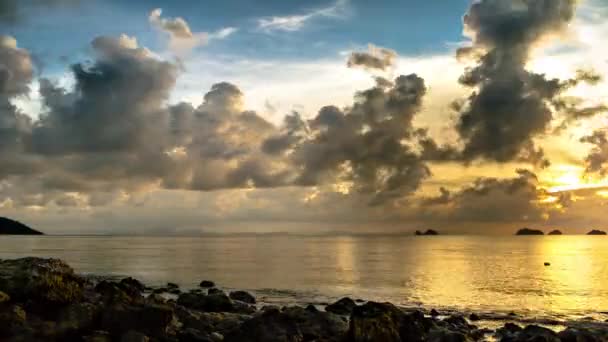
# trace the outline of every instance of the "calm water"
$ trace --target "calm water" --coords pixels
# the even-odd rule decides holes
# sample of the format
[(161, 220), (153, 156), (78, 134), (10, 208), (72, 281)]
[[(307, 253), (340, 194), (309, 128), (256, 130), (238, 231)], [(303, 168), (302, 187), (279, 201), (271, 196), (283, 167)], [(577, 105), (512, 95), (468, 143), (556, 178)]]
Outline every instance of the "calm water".
[[(0, 237), (0, 259), (28, 256), (55, 257), (66, 260), (80, 273), (116, 276), (131, 275), (150, 285), (160, 285), (170, 281), (178, 283), (183, 287), (194, 287), (203, 279), (213, 279), (220, 287), (252, 290), (266, 302), (319, 303), (343, 296), (388, 301), (401, 305), (519, 313), (528, 316), (546, 316), (561, 318), (592, 316), (605, 319), (600, 313), (608, 310), (608, 238), (583, 236), (506, 237), (456, 236), (424, 237), (322, 237), (267, 236), (263, 237), (217, 237), (195, 238), (139, 237)], [(551, 266), (545, 267), (543, 262), (550, 262)]]

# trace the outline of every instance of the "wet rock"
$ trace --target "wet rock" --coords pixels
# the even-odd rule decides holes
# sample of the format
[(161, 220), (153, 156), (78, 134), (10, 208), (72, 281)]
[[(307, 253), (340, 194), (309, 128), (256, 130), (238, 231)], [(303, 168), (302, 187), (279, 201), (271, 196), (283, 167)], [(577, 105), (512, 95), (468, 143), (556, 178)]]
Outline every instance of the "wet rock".
[(10, 296), (7, 294), (1, 291), (0, 292), (0, 305), (1, 305), (10, 301)]
[(559, 339), (563, 342), (599, 342), (604, 340), (597, 336), (586, 330), (576, 329), (572, 328), (568, 328), (558, 333)]
[(349, 328), (347, 336), (349, 341), (358, 342), (363, 342), (384, 341), (388, 342), (413, 341), (424, 341), (429, 331), (434, 325), (431, 319), (425, 318), (423, 314), (419, 312), (410, 314), (406, 314), (395, 306), (389, 303), (383, 303), (369, 302), (363, 305), (355, 307), (351, 315)]
[(101, 318), (101, 327), (115, 336), (119, 336), (131, 330), (135, 330), (152, 337), (162, 337), (167, 335), (170, 331), (175, 320), (173, 309), (166, 305), (144, 305), (140, 306), (124, 305), (118, 304), (105, 309)]
[(255, 304), (256, 300), (254, 296), (249, 293), (245, 291), (232, 291), (234, 292), (230, 292), (229, 298), (250, 304)]
[(168, 293), (169, 289), (167, 288), (162, 287), (160, 288), (155, 289), (151, 292), (157, 294)]
[(169, 289), (175, 289), (179, 288), (179, 285), (175, 283), (169, 282), (168, 282), (166, 287)]
[(305, 310), (312, 312), (316, 312), (320, 311), (316, 308), (317, 307), (311, 304), (310, 304), (306, 306)]
[(477, 314), (473, 313), (471, 313), (469, 317), (469, 320), (472, 321), (479, 321), (480, 319), (480, 318)]
[(136, 291), (140, 293), (145, 291), (146, 290), (146, 286), (138, 280), (131, 277), (127, 277), (129, 278), (125, 278), (120, 281), (120, 285), (125, 289), (129, 289), (129, 290), (134, 292)]
[(90, 303), (76, 303), (68, 306), (60, 311), (57, 318), (56, 333), (59, 335), (73, 335), (85, 332), (93, 328), (96, 322), (98, 321), (101, 310), (100, 306)]
[(195, 311), (179, 306), (178, 306), (175, 311), (176, 316), (183, 325), (183, 329), (193, 329), (204, 333), (208, 335), (214, 332), (218, 332), (223, 334), (238, 328), (242, 323), (250, 319), (253, 316), (233, 313), (211, 313)]
[(432, 317), (436, 317), (440, 316), (440, 314), (437, 310), (433, 308), (432, 310), (431, 308), (430, 315)]
[(173, 289), (169, 289), (169, 293), (171, 294), (178, 295), (182, 293), (182, 291), (178, 288), (171, 288)]
[(0, 337), (5, 336), (9, 336), (13, 335), (21, 329), (23, 328), (27, 318), (26, 312), (20, 306), (16, 305), (12, 305), (10, 306), (5, 306), (0, 308)]
[(131, 330), (121, 336), (120, 341), (121, 342), (147, 342), (151, 340), (144, 334), (136, 331), (135, 331)]
[(94, 331), (94, 332), (90, 334), (83, 337), (83, 341), (86, 342), (109, 342), (113, 341), (109, 333), (105, 331)]
[(162, 296), (158, 294), (154, 293), (153, 293), (146, 297), (145, 302), (147, 304), (166, 304), (166, 299)]
[(327, 312), (331, 312), (340, 315), (349, 315), (351, 314), (353, 310), (357, 305), (353, 300), (347, 297), (345, 297), (332, 304), (326, 306), (325, 309)]
[(135, 304), (143, 302), (143, 297), (138, 287), (134, 287), (127, 282), (120, 282), (118, 283), (104, 280), (98, 283), (95, 287), (95, 291), (101, 295), (103, 301), (108, 304), (112, 303)]
[(473, 342), (473, 339), (465, 334), (460, 332), (457, 332), (441, 329), (437, 330), (433, 330), (425, 341), (432, 342)]
[(508, 342), (560, 342), (560, 338), (558, 336), (555, 332), (549, 329), (535, 325), (528, 325), (523, 329), (519, 330), (511, 325), (512, 330), (507, 334), (499, 335), (501, 337), (501, 341)]
[(211, 288), (215, 286), (215, 283), (212, 281), (206, 280), (204, 280), (200, 282), (199, 286), (203, 288)]
[(20, 259), (10, 260), (0, 260), (0, 290), (6, 293), (14, 300), (18, 302), (30, 301), (45, 310), (79, 301), (83, 298), (84, 279), (75, 275), (73, 269), (61, 260), (55, 259), (46, 259), (29, 257)]
[(243, 323), (239, 329), (233, 331), (224, 337), (226, 342), (259, 342), (266, 341), (271, 342), (304, 341), (324, 341), (329, 342), (333, 341), (337, 342), (342, 340), (348, 328), (348, 324), (345, 320), (338, 316), (328, 312), (314, 312), (306, 310), (300, 307), (290, 307), (282, 311), (269, 309), (258, 315)]
[(226, 293), (222, 290), (217, 288), (211, 287), (213, 288), (209, 288), (207, 292), (208, 295), (219, 294), (224, 294)]
[(188, 308), (209, 312), (234, 312), (235, 308), (234, 304), (226, 294), (217, 294), (209, 295), (190, 293), (183, 293), (178, 298), (177, 303)]

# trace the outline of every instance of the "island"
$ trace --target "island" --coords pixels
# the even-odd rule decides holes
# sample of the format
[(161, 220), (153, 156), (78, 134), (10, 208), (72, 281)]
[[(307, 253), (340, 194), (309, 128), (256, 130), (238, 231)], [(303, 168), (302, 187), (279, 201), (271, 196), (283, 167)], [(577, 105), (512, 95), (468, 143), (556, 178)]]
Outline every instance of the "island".
[(0, 235), (44, 235), (43, 233), (33, 229), (21, 223), (4, 217), (0, 217)]
[(424, 233), (418, 230), (415, 233), (416, 236), (432, 236), (439, 235), (439, 232), (431, 229), (426, 230)]
[(561, 231), (559, 230), (552, 230), (552, 231), (547, 234), (549, 235), (563, 235)]
[(518, 230), (515, 235), (544, 235), (543, 231), (539, 230), (531, 229), (527, 228), (523, 228), (519, 230)]
[(587, 233), (587, 235), (607, 235), (607, 233), (605, 231), (597, 230), (594, 229)]

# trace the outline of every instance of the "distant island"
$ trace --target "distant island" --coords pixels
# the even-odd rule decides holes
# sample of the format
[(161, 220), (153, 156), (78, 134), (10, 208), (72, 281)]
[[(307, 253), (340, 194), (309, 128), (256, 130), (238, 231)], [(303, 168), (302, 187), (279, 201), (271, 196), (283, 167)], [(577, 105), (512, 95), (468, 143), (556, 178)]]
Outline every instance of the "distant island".
[(549, 235), (563, 235), (561, 231), (559, 230), (552, 230), (552, 231), (547, 234)]
[(587, 235), (607, 235), (607, 233), (605, 231), (597, 230), (594, 229), (587, 233)]
[(544, 235), (544, 232), (540, 230), (531, 229), (527, 228), (523, 228), (519, 230), (518, 230), (515, 235)]
[(431, 229), (426, 230), (424, 233), (418, 230), (416, 230), (415, 235), (418, 236), (432, 236), (439, 235), (439, 232), (436, 231)]
[(4, 217), (0, 217), (0, 235), (44, 235), (43, 233), (35, 230), (21, 223)]

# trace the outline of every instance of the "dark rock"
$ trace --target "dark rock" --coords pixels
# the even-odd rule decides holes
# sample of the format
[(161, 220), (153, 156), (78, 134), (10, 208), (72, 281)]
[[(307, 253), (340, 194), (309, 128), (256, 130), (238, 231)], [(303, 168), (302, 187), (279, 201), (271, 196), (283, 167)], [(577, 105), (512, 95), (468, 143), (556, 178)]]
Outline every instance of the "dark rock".
[(549, 232), (548, 235), (562, 235), (562, 232), (559, 230), (553, 230)]
[(147, 342), (150, 340), (145, 334), (135, 331), (132, 330), (127, 332), (121, 336), (120, 342)]
[(26, 321), (27, 317), (26, 312), (19, 305), (13, 305), (9, 306), (0, 307), (0, 337), (4, 337), (13, 335), (17, 332), (22, 329)]
[(352, 311), (357, 305), (353, 300), (347, 297), (345, 297), (332, 304), (328, 305), (325, 307), (325, 311), (334, 313), (340, 315), (349, 315), (353, 312)]
[(307, 305), (309, 306), (306, 306), (305, 310), (312, 312), (317, 312), (319, 311), (316, 306), (315, 306), (311, 304)]
[(388, 342), (413, 341), (425, 341), (427, 334), (434, 325), (433, 321), (424, 317), (421, 313), (417, 312), (408, 315), (390, 303), (383, 303), (369, 302), (363, 305), (355, 307), (352, 313), (347, 337), (349, 341), (358, 342), (363, 342), (384, 341)]
[(365, 303), (366, 301), (362, 299), (356, 299), (355, 302), (358, 303)]
[(218, 294), (208, 295), (192, 293), (183, 293), (178, 298), (177, 302), (178, 304), (188, 308), (209, 312), (234, 312), (235, 308), (234, 304), (226, 294)]
[(548, 262), (544, 262), (544, 266), (549, 266), (552, 265)]
[(226, 335), (225, 342), (267, 342), (316, 341), (337, 342), (342, 341), (347, 330), (348, 324), (338, 316), (327, 312), (312, 312), (299, 307), (290, 307), (282, 311), (276, 310), (267, 310), (245, 322), (237, 329)]
[(203, 280), (199, 285), (200, 287), (205, 288), (211, 288), (215, 286), (215, 283), (211, 281), (205, 280)]
[(429, 229), (424, 232), (422, 232), (418, 230), (415, 233), (416, 236), (434, 236), (439, 235), (439, 232), (435, 230)]
[(94, 331), (93, 333), (83, 337), (83, 341), (86, 342), (112, 342), (112, 339), (109, 333), (105, 331)]
[(214, 287), (210, 288), (209, 288), (207, 292), (208, 295), (219, 294), (224, 294), (226, 293), (222, 290)]
[(171, 294), (178, 295), (182, 293), (182, 291), (178, 288), (172, 288), (167, 291)]
[(443, 329), (436, 329), (431, 332), (429, 338), (424, 341), (437, 342), (472, 342), (473, 339), (461, 332), (450, 331)]
[(606, 235), (608, 234), (604, 231), (598, 230), (591, 230), (591, 231), (586, 234), (589, 235)]
[(47, 311), (57, 306), (67, 305), (81, 300), (83, 296), (84, 279), (75, 275), (73, 269), (61, 260), (55, 259), (51, 259), (33, 258), (32, 257), (13, 260), (0, 260), (0, 290), (9, 295), (14, 301), (21, 302), (29, 301), (42, 308)]
[(131, 330), (135, 330), (152, 337), (165, 337), (170, 330), (173, 322), (175, 318), (173, 309), (166, 305), (128, 305), (116, 304), (105, 309), (102, 314), (101, 321), (101, 327), (115, 336), (119, 336)]
[(542, 327), (535, 325), (527, 325), (523, 330), (518, 333), (517, 332), (516, 341), (520, 341), (549, 342), (560, 342), (560, 340), (556, 333), (552, 330)]
[(180, 331), (177, 337), (180, 342), (214, 342), (214, 340), (207, 334), (192, 328), (188, 328), (181, 331)]
[(175, 283), (170, 282), (168, 283), (167, 284), (167, 288), (170, 289), (175, 289), (179, 288), (179, 285)]
[(121, 280), (120, 283), (121, 287), (122, 287), (126, 289), (131, 289), (130, 291), (144, 292), (146, 289), (145, 285), (136, 279), (132, 278), (133, 277), (129, 277)]
[(431, 308), (430, 315), (431, 317), (435, 317), (440, 316), (440, 314), (437, 310), (433, 308), (432, 310)]
[(477, 314), (473, 313), (471, 313), (469, 317), (469, 320), (474, 321), (479, 321), (480, 319), (480, 318)]
[(519, 230), (518, 230), (515, 235), (544, 235), (544, 232), (540, 230), (531, 229), (527, 228), (523, 228)]
[(154, 293), (152, 293), (145, 298), (145, 303), (148, 304), (166, 304), (166, 299), (162, 296), (158, 294)]
[(156, 294), (168, 293), (169, 289), (167, 288), (162, 287), (160, 288), (154, 289), (152, 292)]
[(0, 305), (1, 305), (10, 301), (10, 296), (7, 294), (1, 291), (0, 292)]
[(558, 333), (558, 337), (560, 338), (561, 342), (597, 342), (604, 341), (599, 336), (595, 336), (590, 332), (586, 330), (582, 330), (570, 328), (568, 328)]
[(231, 291), (229, 297), (234, 300), (237, 300), (246, 303), (251, 304), (255, 304), (256, 300), (254, 296), (249, 293), (245, 291), (233, 291), (232, 293)]
[(74, 303), (66, 307), (60, 311), (57, 317), (56, 332), (57, 335), (66, 336), (71, 336), (83, 333), (93, 328), (100, 317), (101, 307), (95, 304), (89, 303)]
[(42, 235), (44, 234), (31, 228), (17, 221), (12, 220), (4, 217), (0, 217), (0, 235)]
[(95, 287), (95, 291), (102, 296), (102, 300), (106, 303), (113, 303), (134, 304), (143, 302), (143, 297), (138, 287), (134, 287), (127, 282), (120, 282), (118, 283), (104, 280), (98, 283)]

